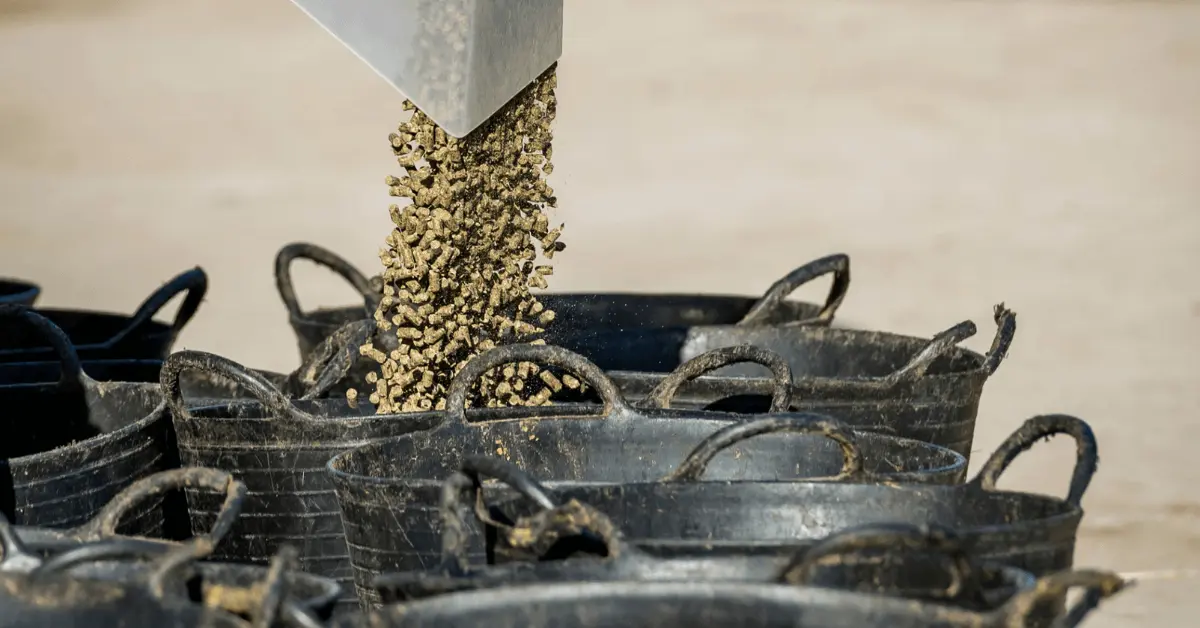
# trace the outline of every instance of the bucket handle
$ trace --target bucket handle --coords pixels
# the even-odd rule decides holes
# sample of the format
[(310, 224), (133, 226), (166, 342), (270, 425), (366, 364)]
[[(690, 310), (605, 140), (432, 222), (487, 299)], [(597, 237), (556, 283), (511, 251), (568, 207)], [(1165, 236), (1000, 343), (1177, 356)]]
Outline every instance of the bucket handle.
[(482, 499), (482, 478), (495, 478), (538, 506), (544, 512), (556, 509), (557, 505), (548, 495), (544, 487), (522, 468), (509, 461), (487, 456), (472, 455), (464, 458), (459, 470), (453, 473), (442, 485), (440, 511), (443, 526), (442, 539), (442, 550), (444, 565), (460, 574), (465, 573), (469, 566), (467, 556), (467, 545), (469, 536), (466, 531), (467, 524), (462, 515), (461, 497), (465, 491), (470, 490), (475, 494), (475, 515), (482, 521), (491, 522)]
[(221, 375), (247, 389), (254, 398), (262, 404), (269, 415), (282, 421), (313, 422), (318, 419), (296, 407), (277, 387), (257, 373), (230, 359), (202, 351), (186, 350), (171, 354), (164, 363), (160, 372), (160, 382), (164, 396), (174, 417), (181, 419), (190, 419), (191, 415), (184, 400), (180, 380), (182, 373), (187, 370), (196, 370)]
[(1075, 417), (1063, 414), (1040, 415), (1029, 419), (1002, 443), (988, 459), (971, 483), (981, 489), (989, 491), (996, 490), (997, 481), (1014, 460), (1040, 440), (1058, 434), (1069, 434), (1076, 442), (1076, 462), (1072, 475), (1068, 494), (1064, 500), (1074, 507), (1078, 508), (1098, 466), (1098, 447), (1094, 433), (1087, 423)]
[(61, 374), (58, 385), (63, 388), (83, 386), (90, 380), (83, 370), (82, 365), (75, 347), (65, 332), (53, 322), (36, 311), (23, 305), (13, 304), (0, 304), (0, 319), (13, 318), (22, 318), (29, 324), (38, 329), (48, 341), (56, 353), (61, 363)]
[(170, 328), (172, 341), (195, 315), (208, 289), (207, 274), (199, 267), (195, 267), (176, 276), (147, 297), (135, 311), (130, 321), (124, 328), (102, 344), (106, 346), (115, 346), (150, 320), (169, 302), (181, 293), (187, 292), (185, 298), (177, 311)]
[(467, 424), (466, 411), (467, 394), (469, 386), (490, 370), (506, 364), (521, 362), (528, 362), (560, 368), (571, 371), (585, 383), (596, 389), (601, 399), (605, 415), (613, 418), (630, 416), (634, 411), (617, 386), (601, 369), (583, 356), (557, 346), (522, 343), (500, 346), (484, 352), (469, 360), (454, 377), (449, 385), (446, 400), (446, 416), (450, 423)]
[(850, 260), (847, 254), (833, 254), (810, 262), (792, 271), (782, 278), (776, 281), (750, 309), (736, 325), (745, 326), (763, 324), (787, 297), (798, 288), (821, 276), (832, 273), (833, 281), (824, 305), (815, 317), (784, 323), (785, 327), (814, 324), (819, 325), (829, 325), (845, 298), (850, 282)]
[[(478, 519), (499, 529), (505, 529), (506, 540), (514, 548), (531, 550), (540, 555), (562, 536), (576, 535), (586, 531), (598, 536), (603, 543), (609, 560), (634, 559), (638, 552), (624, 543), (617, 527), (608, 517), (591, 507), (573, 499), (559, 506), (549, 497), (545, 488), (526, 471), (511, 461), (489, 456), (470, 455), (464, 458), (459, 471), (443, 487), (442, 513), (446, 531), (454, 530), (450, 536), (443, 535), (443, 556), (450, 561), (449, 566), (459, 568), (463, 574), (467, 568), (465, 524), (461, 518), (460, 495), (465, 488), (473, 488), (476, 499), (475, 510)], [(482, 499), (482, 481), (484, 477), (494, 478), (541, 507), (534, 515), (519, 518), (514, 525), (501, 524), (492, 520)]]
[(301, 400), (311, 400), (321, 398), (334, 386), (345, 379), (355, 364), (359, 353), (359, 348), (369, 340), (375, 329), (374, 320), (364, 319), (346, 324), (324, 339), (295, 371), (288, 375), (286, 386), (292, 395)]
[(1002, 607), (994, 612), (1000, 620), (998, 624), (1011, 628), (1024, 628), (1032, 614), (1045, 605), (1063, 599), (1071, 588), (1083, 588), (1085, 592), (1081, 599), (1054, 620), (1051, 628), (1074, 628), (1102, 601), (1132, 586), (1134, 582), (1123, 579), (1116, 573), (1098, 570), (1083, 569), (1062, 571), (1040, 578), (1031, 589), (1017, 593)]
[(752, 437), (768, 433), (787, 432), (825, 436), (838, 444), (843, 454), (843, 465), (841, 471), (831, 479), (836, 481), (865, 476), (862, 454), (851, 431), (841, 423), (829, 417), (813, 413), (791, 413), (732, 424), (718, 430), (702, 441), (675, 470), (660, 481), (665, 482), (699, 481), (714, 457), (727, 448)]
[(225, 499), (211, 530), (206, 535), (215, 543), (226, 536), (241, 512), (247, 490), (246, 485), (236, 479), (230, 474), (216, 469), (200, 467), (184, 467), (155, 473), (133, 482), (110, 500), (93, 519), (72, 530), (71, 535), (86, 541), (112, 537), (117, 535), (116, 528), (127, 513), (134, 507), (148, 498), (162, 495), (170, 491), (198, 487), (225, 494)]
[[(882, 380), (888, 385), (895, 385), (900, 383), (914, 381), (924, 376), (933, 363), (964, 340), (975, 335), (977, 328), (972, 321), (964, 321), (936, 335), (905, 365)], [(1016, 314), (1002, 304), (995, 305), (993, 317), (997, 327), (991, 346), (984, 359), (982, 367), (988, 376), (992, 375), (1006, 356), (1016, 330)]]
[(769, 413), (785, 412), (791, 407), (792, 383), (791, 370), (786, 360), (773, 351), (747, 344), (731, 347), (719, 348), (700, 355), (685, 362), (659, 382), (646, 398), (645, 402), (653, 407), (665, 409), (670, 407), (671, 400), (682, 385), (706, 373), (728, 365), (746, 362), (756, 363), (768, 367), (773, 373), (773, 391)]
[(815, 575), (815, 571), (825, 559), (836, 558), (840, 559), (867, 550), (902, 550), (937, 553), (946, 559), (952, 581), (942, 590), (931, 590), (929, 594), (946, 599), (958, 598), (969, 587), (976, 590), (977, 584), (970, 558), (963, 545), (962, 539), (949, 529), (936, 525), (918, 526), (906, 524), (871, 524), (853, 528), (830, 536), (794, 557), (781, 573), (780, 580), (787, 584), (801, 586), (810, 585)]
[(1006, 308), (1003, 302), (994, 306), (993, 320), (998, 327), (992, 343), (986, 355), (983, 368), (989, 377), (998, 369), (1000, 364), (1006, 357), (1016, 331), (1016, 313)]
[[(290, 243), (279, 250), (275, 262), (275, 274), (277, 290), (290, 316), (294, 318), (300, 318), (304, 315), (298, 302), (291, 273), (292, 262), (297, 259), (306, 259), (330, 269), (351, 284), (364, 300), (364, 309), (371, 310), (376, 306), (377, 297), (369, 279), (349, 262), (331, 251), (311, 243)], [(369, 318), (372, 312), (368, 312), (364, 318)]]

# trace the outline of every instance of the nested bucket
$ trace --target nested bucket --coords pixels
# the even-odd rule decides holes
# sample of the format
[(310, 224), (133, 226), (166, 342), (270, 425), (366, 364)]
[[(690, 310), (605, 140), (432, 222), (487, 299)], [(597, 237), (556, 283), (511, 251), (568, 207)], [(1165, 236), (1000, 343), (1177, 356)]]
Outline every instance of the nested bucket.
[[(539, 300), (558, 317), (549, 325), (546, 339), (552, 344), (559, 344), (558, 335), (594, 329), (687, 328), (698, 325), (830, 324), (848, 289), (850, 278), (850, 258), (843, 254), (835, 254), (802, 265), (778, 280), (761, 296), (655, 293), (547, 293), (538, 295)], [(313, 244), (295, 243), (283, 247), (277, 255), (275, 265), (276, 284), (287, 311), (303, 357), (324, 338), (346, 323), (373, 318), (383, 289), (378, 277), (369, 279), (349, 262), (332, 252)], [(364, 306), (325, 308), (304, 311), (298, 304), (290, 266), (297, 259), (307, 259), (330, 269), (345, 279), (363, 298)], [(833, 274), (833, 284), (825, 303), (820, 305), (787, 299), (791, 293), (813, 280), (828, 274)]]
[[(686, 473), (702, 459), (719, 479), (847, 478), (867, 473), (895, 481), (937, 484), (960, 482), (965, 470), (965, 459), (955, 452), (927, 443), (872, 433), (851, 433), (825, 417), (774, 415), (748, 423), (745, 416), (689, 410), (636, 409), (628, 404), (605, 374), (584, 358), (557, 347), (519, 344), (499, 347), (475, 357), (455, 376), (448, 393), (444, 421), (437, 428), (369, 444), (339, 454), (328, 463), (342, 512), (358, 593), (365, 603), (376, 603), (369, 581), (381, 572), (430, 568), (439, 562), (440, 519), (435, 514), (442, 479), (459, 467), (467, 455), (499, 455), (547, 479), (614, 483), (650, 481), (673, 473)], [(464, 410), (469, 385), (493, 368), (518, 361), (571, 371), (600, 394), (603, 406), (558, 406), (506, 409), (508, 419), (483, 410), (477, 419)], [(471, 556), (481, 556), (483, 542), (476, 539)]]
[[(0, 540), (4, 550), (0, 573), (31, 573), (41, 582), (57, 578), (70, 581), (65, 590), (40, 590), (43, 606), (60, 607), (80, 606), (82, 625), (104, 625), (106, 613), (95, 607), (87, 609), (88, 593), (106, 592), (95, 583), (109, 583), (108, 596), (123, 587), (148, 587), (152, 597), (187, 616), (187, 611), (218, 611), (201, 625), (211, 628), (213, 619), (224, 619), (234, 625), (250, 627), (242, 618), (262, 627), (293, 625), (290, 620), (297, 615), (327, 619), (340, 589), (335, 582), (295, 570), (295, 549), (284, 548), (269, 567), (195, 561), (210, 554), (212, 546), (220, 542), (239, 513), (246, 487), (221, 471), (190, 468), (162, 472), (138, 481), (119, 494), (91, 523), (73, 531), (12, 527), (0, 516)], [(116, 522), (138, 501), (187, 486), (212, 490), (225, 496), (222, 517), (213, 529), (182, 544), (116, 535)], [(11, 598), (0, 601), (10, 621), (31, 592), (10, 581)], [(126, 608), (123, 625), (191, 625), (177, 617), (167, 623), (138, 623), (144, 609)]]
[[(65, 332), (81, 358), (86, 360), (109, 359), (165, 359), (179, 333), (195, 314), (207, 290), (207, 277), (199, 267), (182, 273), (154, 292), (130, 315), (70, 309), (38, 309), (39, 313), (50, 320)], [(54, 360), (56, 354), (44, 337), (36, 333), (15, 331), (0, 338), (0, 362), (20, 362)], [(172, 323), (167, 324), (153, 319), (176, 295), (187, 293)]]
[[(863, 526), (839, 532), (800, 550), (689, 557), (656, 558), (626, 542), (619, 526), (598, 510), (574, 500), (557, 506), (537, 481), (512, 464), (494, 457), (469, 458), (462, 473), (456, 472), (443, 483), (439, 508), (443, 528), (441, 565), (433, 570), (381, 574), (372, 583), (384, 605), (464, 592), (533, 584), (557, 584), (567, 582), (746, 582), (827, 587), (938, 602), (982, 611), (995, 609), (1017, 593), (1033, 586), (1033, 576), (1019, 569), (971, 560), (962, 541), (951, 531), (939, 527), (896, 524)], [(532, 502), (550, 507), (511, 523), (496, 521), (481, 492), (482, 482), (494, 478)], [(482, 526), (489, 540), (488, 555), (505, 564), (475, 564), (468, 555), (468, 529)]]
[[(0, 445), (0, 512), (16, 524), (63, 528), (77, 526), (95, 515), (114, 495), (134, 481), (164, 467), (171, 455), (163, 402), (155, 384), (138, 383), (155, 379), (159, 361), (115, 360), (88, 362), (88, 375), (64, 332), (40, 314), (21, 306), (0, 305), (0, 325), (13, 330), (17, 323), (34, 330), (56, 350), (60, 364), (0, 364), (0, 419), (7, 423)], [(125, 523), (131, 533), (155, 536), (162, 533), (163, 515), (159, 502), (152, 500), (140, 506)]]
[[(744, 583), (600, 582), (527, 585), (467, 592), (381, 608), (361, 617), (348, 617), (330, 624), (336, 628), (477, 628), (591, 628), (602, 627), (641, 628), (827, 628), (831, 626), (865, 628), (1011, 628), (1029, 625), (1041, 612), (1054, 612), (1062, 626), (1075, 626), (1104, 599), (1118, 593), (1126, 584), (1117, 574), (1080, 569), (1041, 578), (1033, 588), (1015, 596), (1001, 608), (985, 613), (938, 604), (824, 588)], [(1067, 611), (1055, 612), (1053, 608), (1071, 589), (1083, 589), (1082, 600)]]
[[(334, 454), (361, 444), (434, 426), (441, 419), (437, 413), (415, 413), (411, 415), (376, 415), (366, 403), (352, 409), (344, 399), (290, 399), (266, 378), (228, 359), (202, 352), (184, 351), (170, 355), (162, 370), (160, 382), (170, 408), (182, 464), (220, 469), (230, 472), (249, 487), (243, 515), (213, 554), (216, 560), (265, 564), (285, 544), (296, 546), (302, 570), (348, 584), (350, 578), (349, 559), (338, 505), (323, 466)], [(251, 399), (226, 401), (196, 408), (186, 399), (181, 384), (189, 373), (209, 381), (224, 379), (233, 383)], [(192, 530), (210, 529), (219, 511), (219, 502), (212, 495), (190, 490), (187, 495)]]
[[(1088, 424), (1067, 415), (1044, 415), (1029, 419), (996, 449), (973, 479), (961, 485), (921, 485), (849, 479), (842, 482), (768, 481), (759, 480), (701, 481), (704, 465), (687, 466), (688, 474), (676, 474), (661, 481), (613, 483), (597, 482), (545, 482), (546, 499), (539, 503), (513, 496), (509, 502), (492, 497), (493, 509), (509, 521), (573, 500), (589, 505), (618, 523), (628, 542), (653, 555), (674, 557), (728, 555), (767, 551), (778, 553), (856, 526), (895, 523), (948, 528), (961, 537), (975, 559), (1017, 567), (1040, 577), (1072, 567), (1077, 533), (1083, 511), (1080, 504), (1097, 466), (1097, 444)], [(997, 481), (1015, 458), (1040, 440), (1059, 434), (1070, 435), (1076, 442), (1076, 462), (1066, 498), (996, 489)]]
[(976, 333), (976, 326), (966, 320), (928, 339), (881, 332), (809, 326), (697, 326), (687, 331), (652, 329), (596, 332), (567, 339), (563, 345), (595, 360), (630, 398), (643, 405), (662, 407), (679, 406), (743, 413), (766, 412), (775, 384), (763, 366), (754, 364), (727, 366), (714, 350), (750, 346), (773, 352), (787, 362), (792, 376), (790, 410), (828, 414), (851, 426), (936, 443), (970, 457), (977, 414), (984, 386), (1006, 356), (1016, 330), (1015, 314), (999, 305), (995, 311), (996, 331), (988, 354), (980, 354), (957, 345)]

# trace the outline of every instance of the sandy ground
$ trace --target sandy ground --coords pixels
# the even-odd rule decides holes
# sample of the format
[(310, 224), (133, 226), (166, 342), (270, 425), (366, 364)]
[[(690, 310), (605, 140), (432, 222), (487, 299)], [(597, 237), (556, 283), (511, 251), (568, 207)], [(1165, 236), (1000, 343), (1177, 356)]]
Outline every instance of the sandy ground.
[[(992, 304), (1003, 300), (1020, 314), (1013, 351), (985, 393), (976, 443), (985, 454), (1030, 414), (1069, 412), (1090, 420), (1100, 438), (1102, 466), (1087, 496), (1077, 563), (1133, 571), (1200, 567), (1200, 466), (1196, 462), (1200, 320), (1200, 210), (1200, 4), (1193, 2), (883, 2), (764, 0), (569, 0), (554, 172), (569, 249), (557, 261), (553, 288), (757, 293), (794, 265), (838, 250), (852, 255), (855, 279), (841, 317), (854, 324), (926, 336), (968, 317), (982, 328), (969, 346), (987, 348)], [(128, 311), (163, 280), (197, 263), (211, 274), (210, 296), (180, 342), (265, 368), (290, 369), (298, 358), (270, 270), (275, 251), (289, 240), (315, 240), (371, 271), (389, 226), (384, 175), (396, 171), (385, 138), (401, 115), (399, 97), (284, 0), (0, 0), (0, 274), (33, 278), (45, 287), (43, 303)], [(1191, 626), (1200, 607), (1194, 578), (1147, 581), (1091, 619), (1088, 626)], [(1071, 445), (1055, 440), (1018, 461), (1005, 486), (1062, 492), (1069, 472)], [(329, 274), (304, 264), (296, 273), (305, 305), (352, 303), (353, 294)], [(801, 292), (816, 299), (824, 285)]]

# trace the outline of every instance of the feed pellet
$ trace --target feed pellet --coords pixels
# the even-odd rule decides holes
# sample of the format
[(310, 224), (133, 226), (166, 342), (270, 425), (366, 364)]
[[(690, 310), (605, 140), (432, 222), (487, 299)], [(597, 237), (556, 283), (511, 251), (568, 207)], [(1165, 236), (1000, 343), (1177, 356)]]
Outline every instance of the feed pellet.
[[(410, 199), (409, 204), (390, 206), (393, 228), (382, 251), (384, 294), (374, 318), (381, 331), (394, 334), (399, 346), (389, 351), (368, 342), (360, 351), (380, 365), (378, 371), (368, 374), (369, 398), (379, 413), (407, 412), (443, 408), (449, 381), (468, 359), (501, 343), (526, 341), (554, 320), (554, 312), (547, 310), (531, 291), (546, 288), (553, 268), (547, 262), (566, 246), (559, 240), (562, 226), (552, 227), (545, 210), (557, 204), (546, 178), (552, 171), (552, 125), (555, 115), (555, 70), (553, 66), (468, 137), (457, 139), (449, 135), (409, 102), (404, 107), (413, 114), (389, 139), (404, 175), (387, 177), (391, 195)], [(575, 378), (560, 378), (527, 362), (496, 369), (481, 380), (480, 391), (486, 405), (542, 405), (562, 386), (578, 387)]]

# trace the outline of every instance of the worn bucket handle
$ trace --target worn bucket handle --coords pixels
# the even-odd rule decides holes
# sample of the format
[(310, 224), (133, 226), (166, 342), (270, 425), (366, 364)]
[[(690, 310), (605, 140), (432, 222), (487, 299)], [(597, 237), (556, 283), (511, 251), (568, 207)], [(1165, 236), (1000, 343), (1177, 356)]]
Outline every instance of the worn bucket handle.
[(468, 390), (472, 384), (488, 371), (506, 364), (521, 362), (527, 362), (560, 368), (573, 372), (582, 382), (596, 389), (602, 401), (604, 414), (610, 417), (625, 417), (632, 414), (633, 410), (616, 385), (599, 367), (581, 355), (557, 346), (522, 343), (500, 346), (486, 351), (469, 360), (450, 382), (446, 399), (446, 410), (447, 420), (452, 423), (467, 424), (466, 407)]
[(986, 355), (983, 367), (988, 376), (994, 374), (1000, 364), (1006, 357), (1016, 331), (1016, 313), (1006, 308), (1003, 302), (994, 306), (993, 320), (998, 327), (992, 343)]
[(785, 412), (790, 408), (792, 400), (792, 376), (790, 367), (786, 360), (773, 351), (746, 344), (737, 346), (720, 348), (702, 354), (683, 363), (656, 385), (646, 398), (646, 403), (658, 408), (669, 408), (672, 399), (680, 387), (686, 383), (709, 372), (728, 365), (746, 362), (756, 363), (765, 366), (771, 370), (773, 377), (773, 391), (769, 412), (774, 413)]
[(346, 378), (355, 364), (359, 355), (359, 348), (369, 340), (375, 328), (374, 320), (366, 319), (346, 324), (324, 339), (305, 360), (303, 364), (287, 377), (287, 386), (299, 400), (311, 400), (320, 398), (329, 392), (333, 387)]
[(90, 380), (84, 371), (76, 349), (68, 336), (58, 325), (36, 311), (23, 305), (13, 304), (0, 304), (0, 319), (19, 318), (38, 329), (50, 344), (61, 362), (61, 373), (58, 385), (63, 388), (84, 386)]
[(443, 527), (442, 536), (442, 557), (446, 566), (457, 570), (460, 575), (469, 568), (467, 556), (468, 524), (462, 515), (462, 494), (470, 489), (475, 499), (474, 511), (478, 519), (489, 522), (490, 518), (486, 516), (486, 505), (482, 503), (482, 482), (484, 478), (492, 478), (506, 485), (545, 511), (556, 509), (557, 505), (548, 495), (546, 489), (528, 473), (512, 462), (488, 456), (466, 456), (459, 467), (443, 484), (441, 490), (440, 513)]
[[(889, 385), (913, 381), (924, 376), (932, 364), (964, 340), (975, 335), (978, 329), (972, 321), (964, 321), (936, 335), (905, 365), (885, 378), (884, 381)], [(982, 368), (988, 376), (992, 375), (1006, 356), (1016, 331), (1016, 314), (1001, 304), (994, 306), (993, 317), (997, 327), (990, 349), (984, 357)]]
[(891, 385), (914, 381), (924, 376), (935, 361), (957, 346), (962, 341), (975, 335), (977, 328), (973, 322), (968, 320), (957, 324), (952, 327), (933, 336), (919, 352), (902, 367), (884, 378), (885, 383)]
[(207, 275), (199, 266), (181, 273), (162, 286), (145, 299), (141, 305), (136, 309), (129, 322), (124, 328), (102, 344), (102, 346), (115, 346), (152, 319), (168, 303), (181, 293), (187, 292), (184, 300), (177, 311), (171, 326), (171, 339), (175, 338), (195, 315), (206, 294), (208, 287)]
[(195, 370), (223, 376), (247, 389), (254, 398), (262, 404), (268, 415), (281, 421), (316, 422), (317, 418), (298, 408), (276, 387), (257, 373), (230, 359), (202, 351), (186, 350), (171, 354), (164, 363), (160, 372), (160, 382), (163, 394), (173, 415), (180, 419), (192, 419), (183, 395), (180, 378), (185, 370)]
[(1002, 443), (988, 459), (971, 483), (984, 490), (996, 490), (996, 484), (1002, 474), (1018, 456), (1039, 441), (1058, 434), (1070, 435), (1076, 442), (1076, 462), (1072, 475), (1068, 494), (1064, 500), (1074, 507), (1079, 508), (1084, 495), (1098, 466), (1098, 445), (1091, 427), (1085, 422), (1075, 417), (1063, 414), (1040, 415), (1029, 419)]
[(0, 573), (26, 573), (38, 567), (42, 561), (37, 554), (26, 547), (17, 534), (15, 529), (4, 514), (0, 512)]
[[(543, 487), (526, 471), (511, 461), (489, 456), (466, 456), (457, 477), (443, 486), (443, 514), (457, 526), (451, 544), (444, 544), (447, 558), (456, 562), (450, 563), (465, 570), (467, 566), (465, 551), (465, 524), (459, 514), (461, 510), (457, 500), (465, 486), (473, 487), (476, 500), (475, 511), (478, 519), (504, 530), (509, 543), (515, 547), (537, 550), (537, 545), (551, 544), (564, 535), (577, 535), (584, 531), (591, 532), (603, 541), (608, 560), (634, 559), (637, 552), (626, 546), (617, 527), (609, 518), (597, 510), (574, 499), (557, 506)], [(484, 476), (496, 479), (539, 506), (540, 510), (532, 515), (520, 518), (512, 526), (492, 521), (483, 500), (482, 481)]]
[(827, 325), (831, 322), (846, 296), (850, 282), (850, 260), (847, 254), (833, 254), (810, 262), (792, 271), (774, 283), (750, 309), (736, 325), (743, 326), (757, 325), (771, 319), (771, 315), (790, 294), (800, 287), (821, 276), (832, 273), (833, 281), (824, 305), (815, 317), (786, 323), (785, 326), (792, 326), (816, 324)]
[(215, 543), (226, 536), (241, 512), (247, 491), (247, 486), (230, 474), (216, 469), (200, 467), (184, 467), (155, 473), (132, 483), (112, 498), (93, 519), (72, 531), (73, 535), (84, 540), (95, 540), (116, 536), (116, 528), (127, 513), (137, 505), (148, 499), (175, 490), (197, 487), (225, 494), (225, 499), (211, 530), (206, 535)]
[(784, 583), (801, 586), (809, 585), (812, 581), (816, 570), (826, 560), (832, 558), (840, 559), (868, 550), (902, 550), (937, 553), (946, 559), (951, 580), (948, 586), (941, 590), (930, 590), (929, 594), (946, 599), (952, 599), (962, 594), (965, 589), (976, 585), (972, 564), (961, 538), (947, 528), (932, 525), (920, 526), (905, 524), (872, 524), (857, 527), (830, 536), (794, 557), (781, 573), (780, 580)]
[(1040, 578), (1031, 589), (1017, 593), (1002, 607), (993, 612), (1001, 618), (999, 624), (1009, 628), (1023, 628), (1028, 625), (1029, 619), (1039, 608), (1064, 598), (1070, 589), (1083, 587), (1085, 594), (1073, 606), (1054, 620), (1051, 628), (1073, 628), (1102, 601), (1130, 587), (1133, 583), (1112, 572), (1083, 569), (1062, 571)]
[(784, 415), (779, 415), (733, 424), (718, 430), (702, 441), (675, 470), (660, 481), (665, 482), (699, 481), (714, 457), (726, 448), (758, 435), (782, 432), (821, 435), (838, 443), (843, 455), (843, 468), (832, 480), (842, 480), (865, 475), (862, 455), (853, 433), (841, 423), (829, 417), (813, 413), (791, 413)]
[(286, 573), (299, 570), (299, 552), (293, 545), (285, 544), (279, 547), (270, 561), (263, 581), (254, 587), (259, 589), (260, 602), (254, 610), (251, 626), (255, 628), (269, 628), (274, 625), (287, 604), (288, 583)]
[[(349, 262), (331, 251), (312, 243), (290, 243), (279, 250), (275, 262), (275, 274), (277, 290), (290, 316), (294, 318), (300, 318), (304, 315), (298, 302), (291, 273), (292, 262), (297, 259), (307, 259), (331, 270), (347, 281), (364, 298), (364, 310), (374, 310), (378, 297), (369, 279)], [(366, 318), (370, 318), (371, 312), (367, 312)]]

